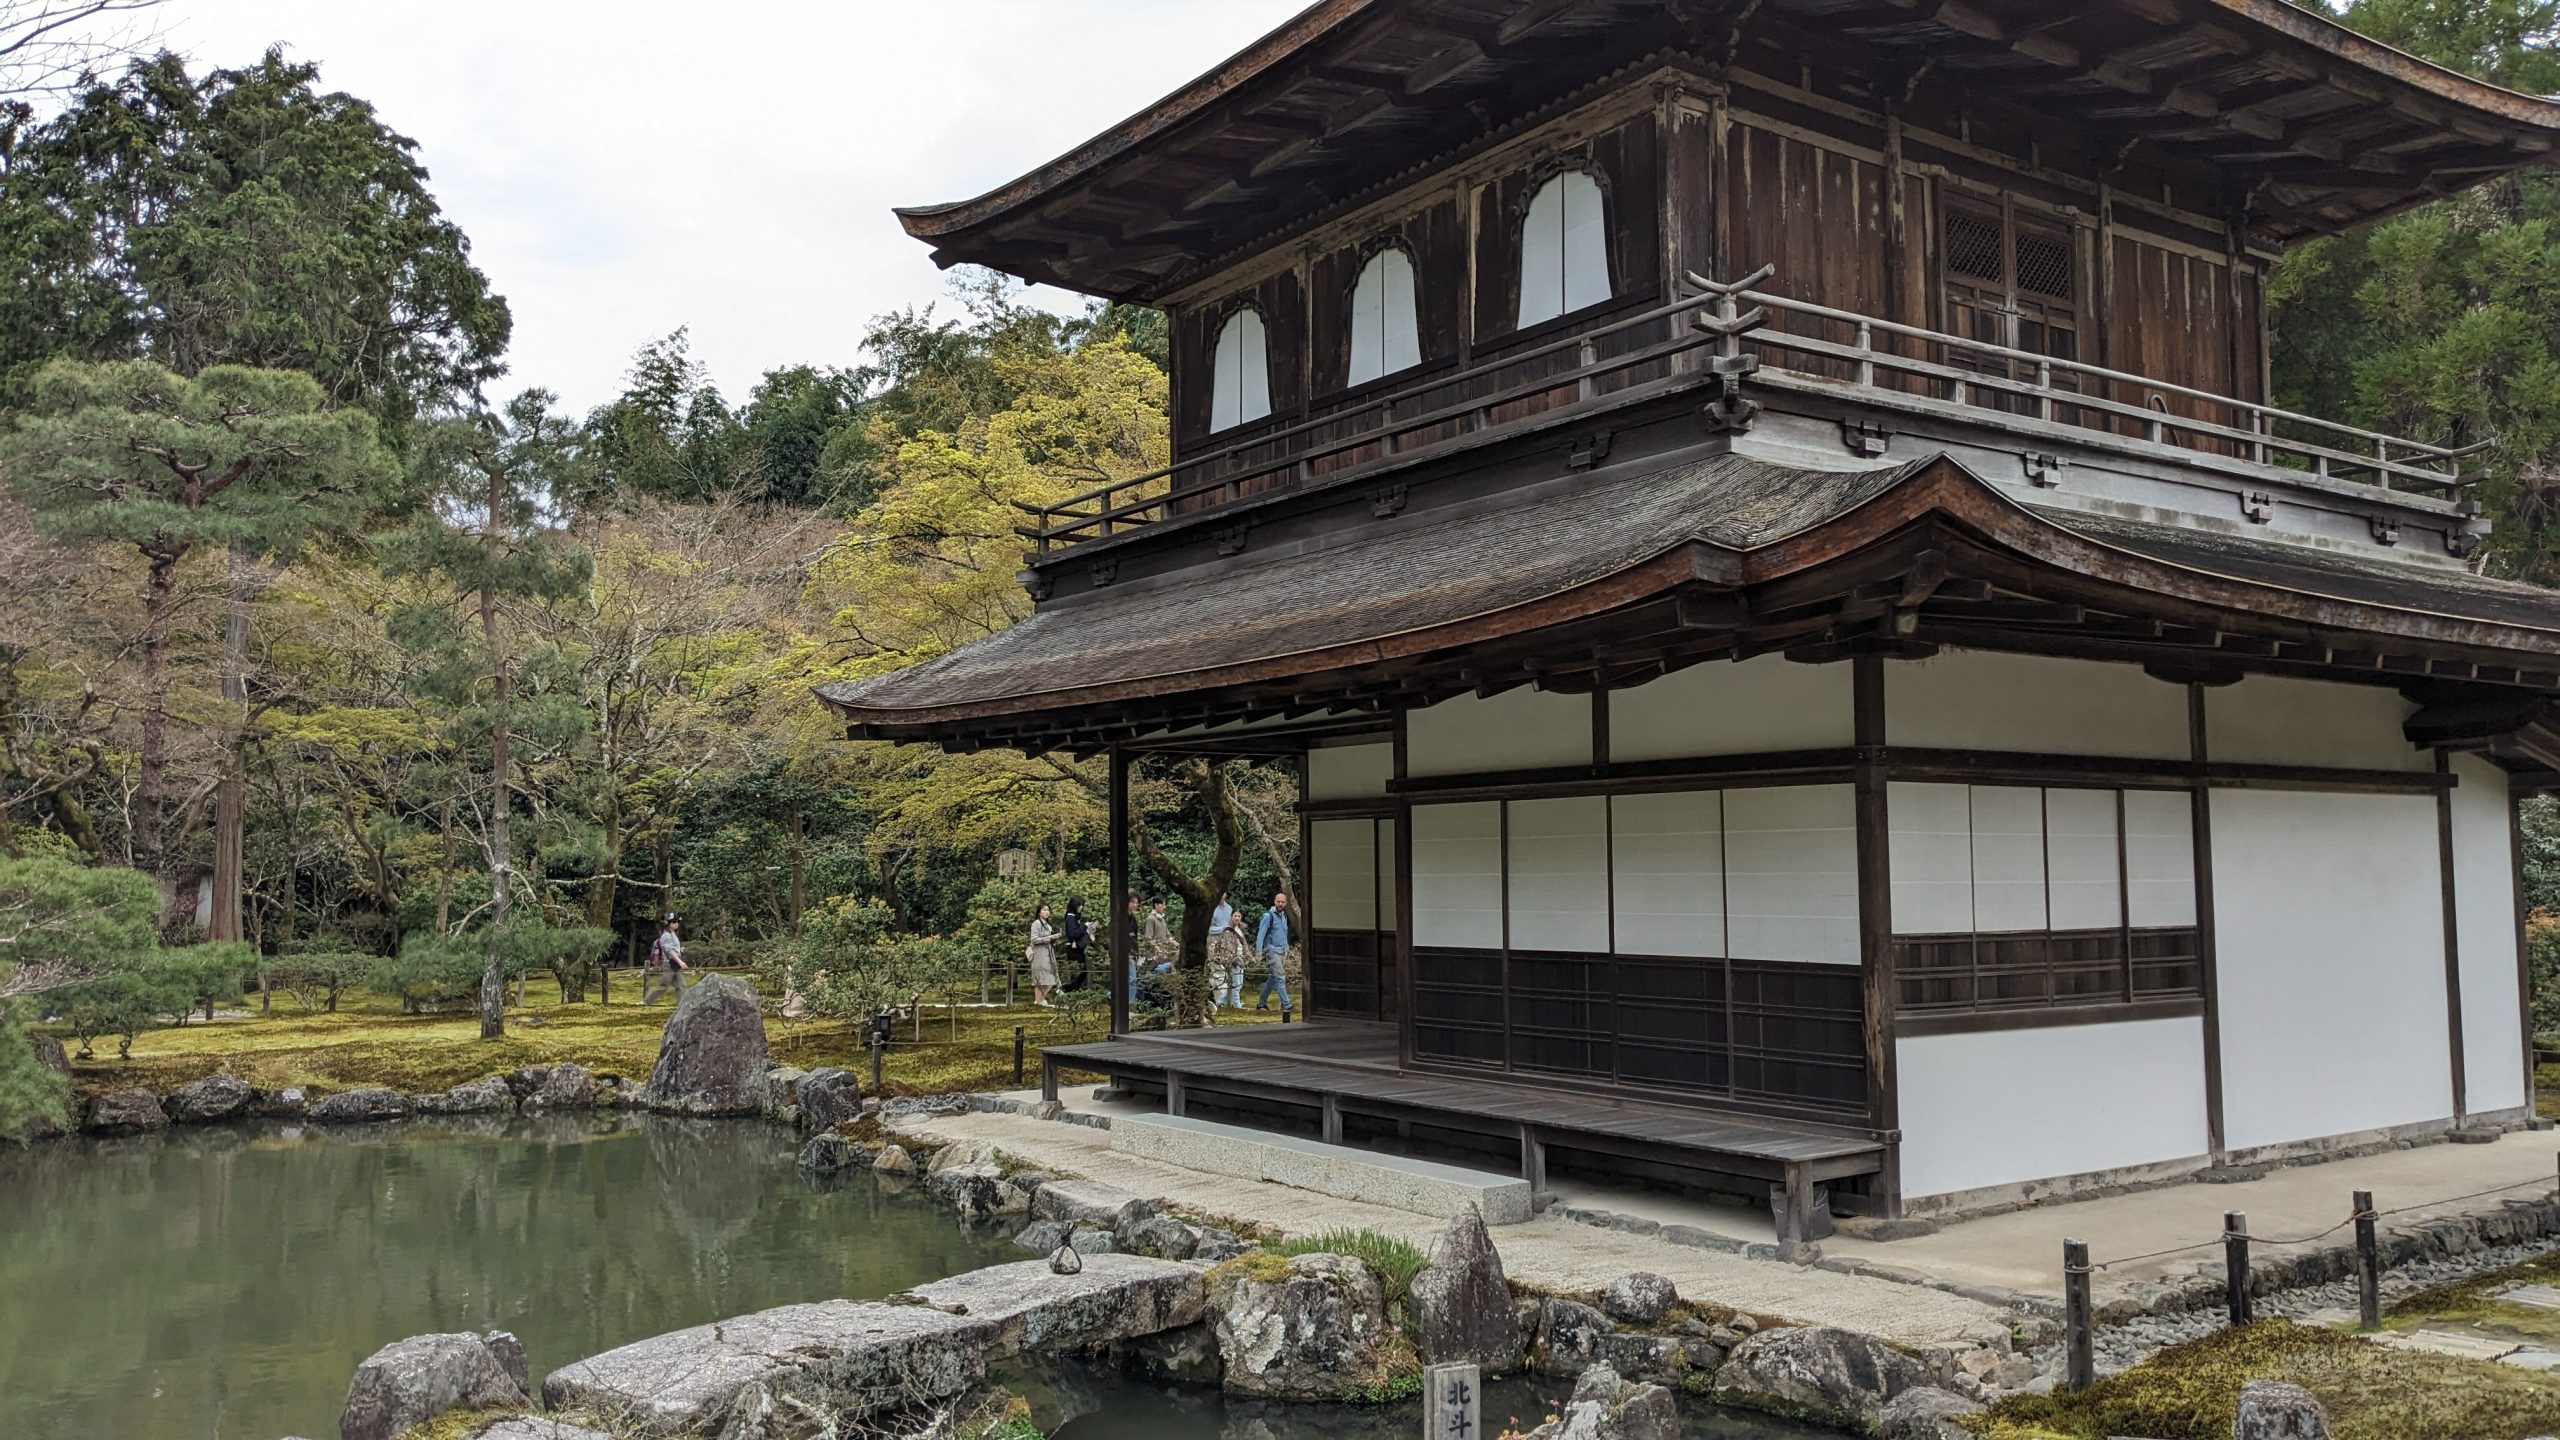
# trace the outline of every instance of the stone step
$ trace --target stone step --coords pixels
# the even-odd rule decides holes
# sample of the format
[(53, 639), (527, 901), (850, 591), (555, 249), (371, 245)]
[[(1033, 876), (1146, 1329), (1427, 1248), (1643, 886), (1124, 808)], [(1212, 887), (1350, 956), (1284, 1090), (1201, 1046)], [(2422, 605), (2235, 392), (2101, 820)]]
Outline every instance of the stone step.
[(1074, 1348), (1132, 1339), (1197, 1322), (1206, 1309), (1202, 1272), (1180, 1263), (1118, 1253), (1087, 1256), (1078, 1275), (1054, 1275), (1045, 1261), (1027, 1261), (963, 1274), (910, 1292), (915, 1303), (829, 1301), (787, 1306), (643, 1340), (564, 1366), (545, 1377), (541, 1395), (548, 1410), (581, 1412), (618, 1435), (710, 1436), (730, 1433), (743, 1417), (818, 1414), (848, 1419), (959, 1394), (984, 1378), (989, 1364), (1035, 1349)]
[(1109, 1133), (1113, 1150), (1202, 1172), (1278, 1183), (1342, 1199), (1355, 1200), (1446, 1219), (1477, 1207), (1488, 1225), (1518, 1224), (1532, 1218), (1531, 1192), (1526, 1180), (1430, 1161), (1374, 1153), (1297, 1137), (1184, 1117), (1143, 1115), (1117, 1117)]

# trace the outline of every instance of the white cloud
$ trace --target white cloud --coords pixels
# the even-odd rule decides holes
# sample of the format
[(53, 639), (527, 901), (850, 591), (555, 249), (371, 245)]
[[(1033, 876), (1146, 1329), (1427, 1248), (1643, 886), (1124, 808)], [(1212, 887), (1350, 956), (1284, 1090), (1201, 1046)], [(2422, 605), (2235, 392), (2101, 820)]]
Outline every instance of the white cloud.
[(725, 395), (739, 401), (765, 369), (792, 363), (850, 364), (870, 316), (941, 296), (944, 279), (889, 209), (972, 197), (1035, 167), (1171, 91), (1286, 19), (1300, 0), (752, 0), (720, 6), (653, 0), (448, 0), (432, 5), (365, 0), (178, 0), (167, 39), (201, 67), (246, 63), (273, 42), (320, 65), (323, 84), (371, 100), (390, 127), (415, 139), (441, 205), (471, 235), (476, 260), (510, 302), (517, 324), (502, 392), (540, 383), (582, 410), (614, 393), (634, 348), (683, 324)]

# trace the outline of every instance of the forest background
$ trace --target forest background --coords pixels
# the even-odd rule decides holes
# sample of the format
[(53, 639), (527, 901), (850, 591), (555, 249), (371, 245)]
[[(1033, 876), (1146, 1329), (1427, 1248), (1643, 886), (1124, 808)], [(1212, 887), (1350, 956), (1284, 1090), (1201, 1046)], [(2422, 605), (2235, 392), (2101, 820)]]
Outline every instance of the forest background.
[[(945, 305), (879, 316), (840, 353), (773, 370), (735, 401), (709, 384), (681, 329), (638, 348), (621, 394), (581, 415), (505, 365), (511, 315), (393, 120), (276, 53), (240, 69), (196, 68), (114, 29), (126, 0), (0, 0), (0, 1032), (52, 1017), (113, 1035), (246, 991), (322, 998), (364, 984), (428, 1006), (479, 996), (485, 1034), (500, 1026), (499, 981), (541, 967), (578, 999), (603, 963), (635, 963), (666, 912), (686, 917), (689, 959), (877, 973), (825, 1000), (858, 1014), (916, 969), (1001, 964), (1033, 899), (1081, 894), (1098, 916), (1106, 824), (1099, 762), (848, 742), (809, 688), (919, 662), (1026, 614), (1016, 511), (1167, 461), (1165, 326), (1156, 312), (1101, 303), (1068, 318), (1032, 306), (1001, 276), (960, 271)], [(2270, 280), (2279, 404), (2446, 444), (2489, 441), (2490, 571), (2560, 582), (2560, 176), (2533, 171), (2290, 253)], [(1294, 777), (1242, 764), (1140, 774), (1138, 887), (1196, 909), (1225, 889), (1259, 903), (1295, 883)], [(2560, 0), (2350, 0), (2334, 13), (2380, 40), (2518, 90), (2560, 93)], [(2540, 1022), (2560, 1025), (2560, 825), (2538, 804), (2526, 831)], [(0, 1135), (59, 1098), (0, 1033)], [(1030, 855), (1034, 877), (998, 878), (1004, 852)]]

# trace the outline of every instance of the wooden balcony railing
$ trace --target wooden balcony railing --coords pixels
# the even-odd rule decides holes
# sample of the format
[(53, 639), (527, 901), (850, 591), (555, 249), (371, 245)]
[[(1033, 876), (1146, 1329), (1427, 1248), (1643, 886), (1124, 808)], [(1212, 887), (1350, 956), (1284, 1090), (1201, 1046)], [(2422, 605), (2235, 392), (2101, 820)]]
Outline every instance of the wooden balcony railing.
[(2180, 451), (2182, 460), (2216, 457), (2292, 474), (2404, 492), (2457, 492), (2477, 480), (2460, 463), (2486, 448), (2433, 445), (2096, 365), (1844, 311), (1763, 291), (1772, 269), (1722, 284), (1691, 274), (1680, 297), (1559, 339), (1418, 379), (1410, 385), (1040, 507), (1022, 506), (1032, 523), (1017, 527), (1041, 556), (1264, 493), (1353, 480), (1665, 394), (1755, 375), (1887, 404), (1921, 401), (1966, 411), (1994, 412)]

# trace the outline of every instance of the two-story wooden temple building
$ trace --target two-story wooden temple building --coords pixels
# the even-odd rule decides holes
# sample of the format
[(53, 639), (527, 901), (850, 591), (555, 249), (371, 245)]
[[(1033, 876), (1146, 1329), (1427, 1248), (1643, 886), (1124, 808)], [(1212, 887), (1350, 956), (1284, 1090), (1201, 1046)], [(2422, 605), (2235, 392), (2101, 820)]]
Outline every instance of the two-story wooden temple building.
[(2529, 1116), (2514, 804), (2560, 765), (2560, 598), (2479, 575), (2470, 436), (2401, 439), (2270, 407), (2265, 278), (2283, 248), (2552, 158), (2560, 107), (2438, 70), (2276, 0), (1324, 0), (1211, 73), (1037, 171), (976, 200), (902, 213), (937, 255), (1169, 313), (1176, 464), (1032, 516), (1029, 619), (931, 663), (824, 694), (860, 737), (1097, 753), (1206, 752), (1303, 759), (1311, 1025), (1117, 1038), (1052, 1061), (1356, 1138), (1383, 1126), (1570, 1163), (1780, 1190), (1782, 1229), (1817, 1236), (1838, 1213), (1930, 1213)]

